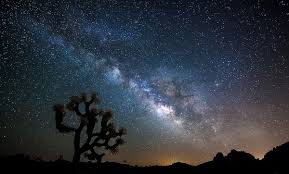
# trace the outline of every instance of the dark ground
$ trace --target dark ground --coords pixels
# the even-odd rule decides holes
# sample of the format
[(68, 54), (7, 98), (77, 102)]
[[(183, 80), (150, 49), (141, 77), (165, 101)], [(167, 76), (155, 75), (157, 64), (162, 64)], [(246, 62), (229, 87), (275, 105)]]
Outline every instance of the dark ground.
[(245, 152), (233, 150), (225, 157), (222, 153), (218, 153), (213, 160), (197, 166), (193, 166), (182, 163), (175, 163), (169, 166), (155, 166), (143, 167), (133, 166), (126, 164), (122, 164), (110, 162), (106, 162), (99, 165), (94, 164), (96, 163), (83, 163), (74, 164), (68, 161), (63, 160), (59, 160), (47, 162), (39, 160), (31, 160), (28, 156), (22, 155), (18, 155), (6, 157), (2, 157), (0, 161), (2, 171), (9, 173), (81, 173), (85, 174), (92, 173), (160, 173), (170, 173), (183, 174), (187, 173), (198, 174), (225, 173), (231, 174), (238, 173), (279, 174), (289, 174), (289, 142), (286, 143), (275, 148), (267, 153), (262, 160), (255, 159), (251, 154)]

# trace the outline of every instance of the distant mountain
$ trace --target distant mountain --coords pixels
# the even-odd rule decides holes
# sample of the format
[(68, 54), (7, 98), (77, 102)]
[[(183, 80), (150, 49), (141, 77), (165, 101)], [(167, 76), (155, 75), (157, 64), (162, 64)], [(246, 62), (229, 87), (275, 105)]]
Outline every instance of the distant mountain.
[(217, 153), (213, 160), (202, 164), (197, 167), (197, 173), (205, 173), (209, 174), (214, 173), (235, 173), (233, 174), (240, 173), (246, 173), (246, 174), (250, 173), (271, 174), (289, 174), (289, 142), (285, 143), (285, 144), (278, 146), (274, 148), (266, 154), (262, 160), (254, 159), (256, 158), (252, 155), (243, 151), (233, 150), (225, 156), (221, 152)]
[(157, 166), (141, 167), (111, 162), (107, 162), (97, 165), (95, 163), (83, 162), (75, 164), (61, 159), (54, 161), (46, 162), (42, 160), (34, 159), (33, 160), (26, 155), (18, 155), (6, 157), (0, 157), (0, 163), (3, 171), (7, 171), (10, 173), (45, 173), (49, 174), (56, 173), (63, 173), (74, 174), (80, 173), (84, 174), (101, 173), (127, 173), (125, 174), (134, 173), (140, 174), (151, 173), (155, 173), (176, 174), (180, 173), (201, 174), (243, 174), (289, 174), (289, 142), (286, 143), (274, 148), (266, 154), (262, 160), (257, 159), (252, 155), (243, 151), (233, 150), (225, 156), (220, 152), (216, 154), (212, 161), (207, 162), (197, 166), (192, 166), (188, 164), (179, 162), (173, 164), (169, 166)]
[(288, 171), (289, 165), (289, 142), (288, 142), (286, 143), (285, 143), (272, 149), (272, 150), (265, 154), (265, 155), (262, 161), (264, 161), (264, 162), (266, 166), (270, 166), (271, 169), (277, 173), (281, 172), (279, 171), (285, 171), (287, 168), (287, 170), (289, 174), (289, 169)]
[(266, 153), (263, 160), (266, 161), (270, 162), (274, 162), (279, 161), (277, 162), (288, 161), (289, 159), (289, 142), (288, 142), (286, 143), (285, 143), (279, 146), (275, 147), (270, 151)]
[(193, 166), (185, 163), (177, 162), (175, 163), (174, 163), (168, 167), (171, 167), (169, 168), (183, 169), (189, 169), (187, 170), (192, 169), (195, 167)]
[(221, 153), (220, 152), (215, 156), (213, 160), (197, 166), (198, 170), (198, 173), (245, 173), (249, 173), (253, 171), (252, 173), (254, 173), (260, 165), (260, 161), (255, 159), (255, 157), (248, 153), (242, 151), (232, 150), (230, 150), (232, 151), (226, 155), (228, 156), (225, 156)]

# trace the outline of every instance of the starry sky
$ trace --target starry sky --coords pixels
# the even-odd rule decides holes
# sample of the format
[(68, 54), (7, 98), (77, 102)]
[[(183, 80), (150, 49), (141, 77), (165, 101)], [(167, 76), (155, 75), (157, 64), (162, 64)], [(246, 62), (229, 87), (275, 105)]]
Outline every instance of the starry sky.
[[(8, 0), (2, 0), (1, 8), (0, 96), (0, 151), (2, 155), (21, 153), (26, 153), (36, 157), (40, 156), (45, 159), (54, 160), (61, 155), (70, 161), (73, 153), (72, 134), (61, 134), (55, 129), (53, 105), (57, 103), (67, 103), (70, 96), (86, 92), (98, 91), (102, 99), (101, 107), (113, 109), (116, 124), (128, 128), (127, 142), (118, 154), (105, 156), (105, 160), (141, 165), (150, 165), (155, 164), (166, 165), (179, 161), (195, 165), (211, 160), (217, 152), (227, 153), (232, 149), (243, 150), (253, 154), (257, 158), (262, 158), (264, 154), (273, 147), (289, 140), (289, 2), (284, 0), (213, 0), (171, 1), (101, 0), (41, 1), (33, 0), (13, 2)], [(70, 124), (75, 124), (74, 118), (69, 118)]]

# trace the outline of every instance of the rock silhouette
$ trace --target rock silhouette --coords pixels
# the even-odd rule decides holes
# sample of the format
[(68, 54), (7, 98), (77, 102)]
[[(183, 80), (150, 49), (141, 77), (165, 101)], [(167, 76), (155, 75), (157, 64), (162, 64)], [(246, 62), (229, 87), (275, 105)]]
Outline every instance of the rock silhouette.
[(192, 166), (188, 164), (178, 162), (168, 166), (154, 166), (144, 167), (132, 166), (128, 164), (123, 164), (112, 162), (106, 162), (96, 165), (95, 163), (87, 162), (73, 163), (60, 159), (48, 162), (33, 160), (26, 155), (21, 154), (13, 156), (0, 158), (0, 162), (3, 170), (8, 170), (9, 172), (30, 173), (82, 173), (86, 174), (97, 173), (127, 173), (125, 174), (134, 173), (140, 174), (149, 173), (162, 173), (177, 174), (181, 173), (200, 174), (216, 174), (220, 173), (229, 174), (245, 174), (289, 174), (289, 154), (288, 156), (289, 149), (289, 142), (275, 148), (268, 152), (262, 160), (255, 159), (251, 154), (241, 151), (233, 150), (225, 156), (221, 152), (217, 153), (213, 160), (197, 166)]
[(286, 167), (288, 170), (289, 160), (289, 142), (288, 142), (286, 143), (285, 143), (272, 149), (272, 150), (265, 154), (264, 159), (263, 158), (264, 163), (268, 166), (270, 166), (270, 170), (272, 170), (276, 173), (279, 173), (286, 170)]
[(219, 173), (250, 173), (250, 171), (256, 171), (259, 165), (259, 161), (255, 159), (255, 157), (250, 154), (243, 151), (238, 151), (233, 149), (232, 151), (225, 156), (221, 153), (217, 153), (213, 160), (213, 161), (208, 162), (200, 165), (199, 168), (199, 172), (212, 173), (218, 172)]

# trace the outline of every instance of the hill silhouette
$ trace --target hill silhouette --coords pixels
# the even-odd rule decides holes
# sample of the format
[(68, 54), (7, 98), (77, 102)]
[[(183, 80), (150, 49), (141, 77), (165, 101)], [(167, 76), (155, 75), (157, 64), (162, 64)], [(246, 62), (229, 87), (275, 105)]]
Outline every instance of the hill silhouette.
[(276, 171), (276, 173), (279, 173), (283, 171), (287, 171), (287, 173), (289, 173), (288, 169), (289, 161), (289, 142), (288, 142), (286, 143), (285, 143), (272, 149), (272, 150), (265, 154), (264, 157), (263, 162), (264, 160), (265, 165), (270, 166), (270, 169)]
[(26, 155), (20, 154), (14, 156), (2, 157), (0, 160), (2, 169), (9, 172), (26, 173), (81, 173), (85, 174), (98, 173), (170, 173), (168, 174), (179, 173), (204, 174), (223, 173), (245, 173), (278, 174), (289, 174), (289, 142), (286, 143), (274, 148), (266, 154), (262, 160), (257, 159), (252, 155), (243, 151), (232, 150), (227, 155), (223, 155), (221, 152), (217, 153), (213, 160), (196, 166), (192, 166), (188, 164), (178, 162), (168, 166), (156, 166), (140, 167), (127, 164), (123, 164), (112, 162), (106, 162), (96, 165), (95, 163), (87, 162), (73, 163), (61, 159), (54, 161), (43, 161), (39, 159), (30, 159), (30, 157)]

